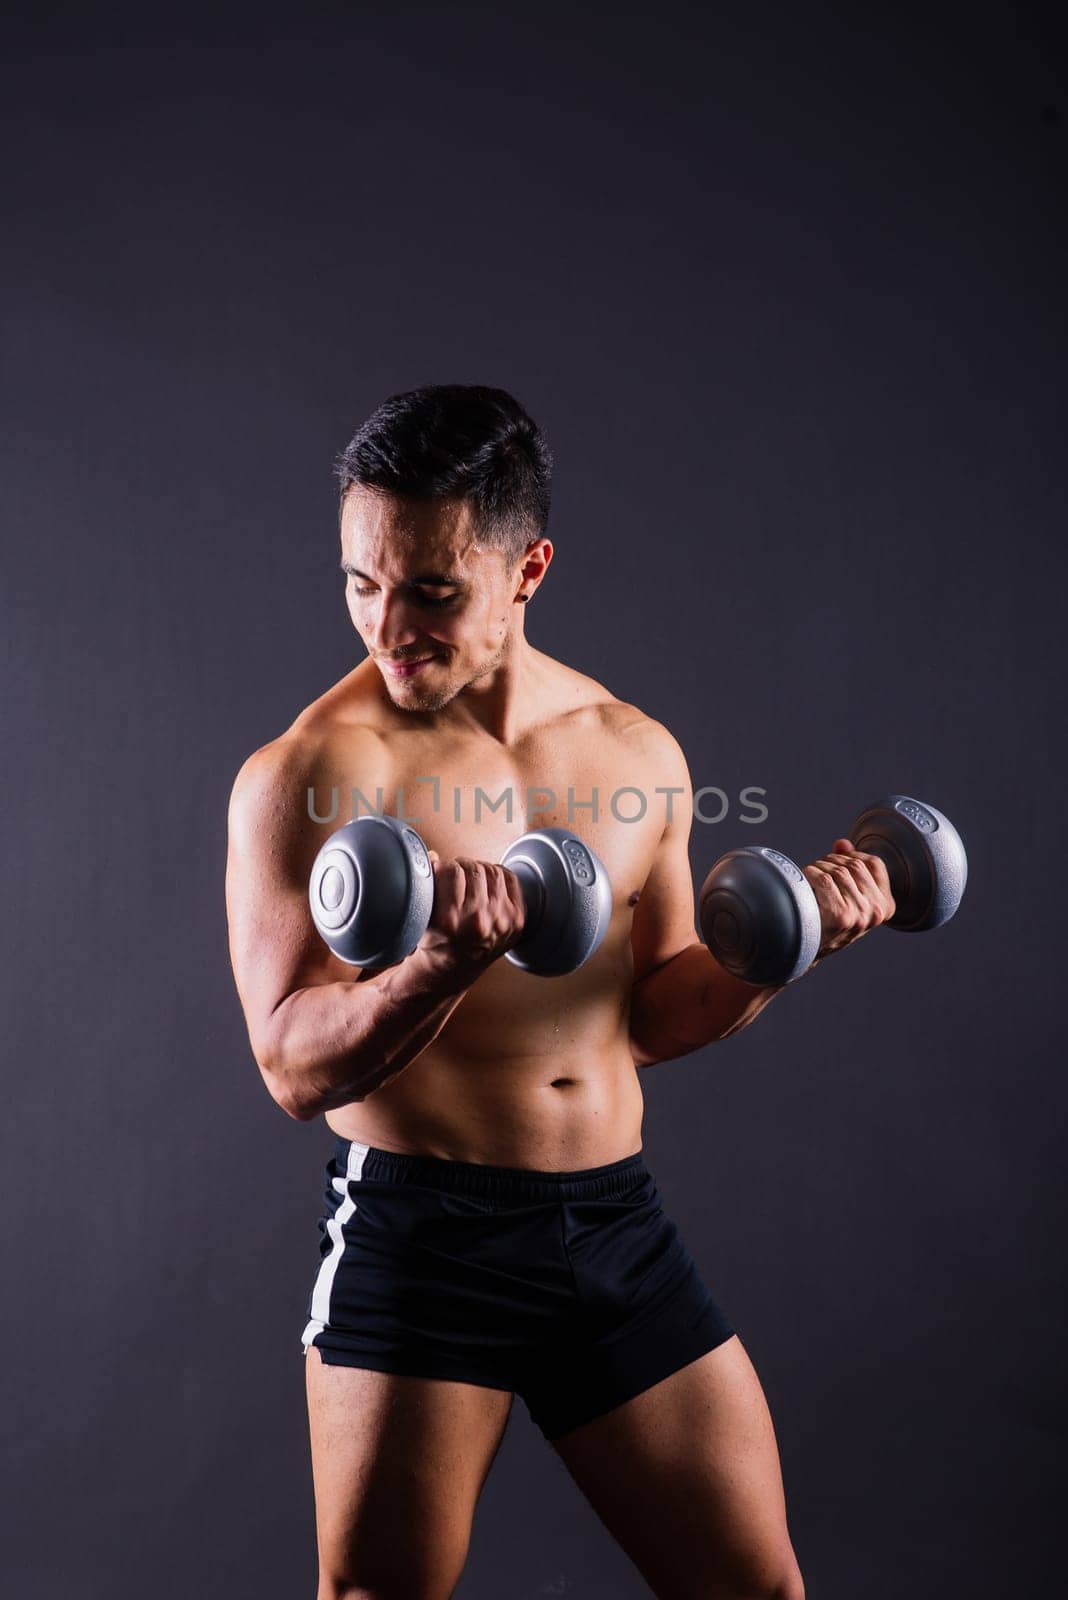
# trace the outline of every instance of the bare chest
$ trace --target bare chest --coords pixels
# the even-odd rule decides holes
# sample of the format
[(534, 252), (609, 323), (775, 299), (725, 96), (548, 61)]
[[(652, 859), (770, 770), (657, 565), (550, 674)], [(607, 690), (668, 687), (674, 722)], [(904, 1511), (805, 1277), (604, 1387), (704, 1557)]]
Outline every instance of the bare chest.
[(464, 856), (498, 861), (510, 843), (533, 827), (569, 827), (599, 855), (609, 875), (616, 905), (634, 904), (650, 870), (667, 815), (666, 794), (657, 791), (657, 773), (621, 739), (564, 732), (531, 739), (507, 752), (491, 741), (456, 741), (405, 736), (390, 753), (389, 772), (349, 774), (351, 781), (340, 790), (338, 825), (363, 811), (383, 809), (408, 821), (443, 859)]

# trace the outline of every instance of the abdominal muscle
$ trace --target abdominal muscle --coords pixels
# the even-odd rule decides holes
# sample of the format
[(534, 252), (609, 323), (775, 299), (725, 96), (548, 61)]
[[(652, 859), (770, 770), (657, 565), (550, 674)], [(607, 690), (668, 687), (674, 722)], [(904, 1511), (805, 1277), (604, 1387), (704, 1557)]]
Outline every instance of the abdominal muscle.
[(622, 1004), (619, 966), (603, 949), (581, 971), (561, 978), (537, 979), (502, 962), (483, 975), (467, 993), (432, 1044), (394, 1078), (362, 1100), (332, 1109), (324, 1116), (329, 1127), (342, 1137), (384, 1149), (460, 1161), (552, 1171), (572, 1171), (616, 1162), (641, 1150), (643, 1098), (629, 1044), (627, 1008)]

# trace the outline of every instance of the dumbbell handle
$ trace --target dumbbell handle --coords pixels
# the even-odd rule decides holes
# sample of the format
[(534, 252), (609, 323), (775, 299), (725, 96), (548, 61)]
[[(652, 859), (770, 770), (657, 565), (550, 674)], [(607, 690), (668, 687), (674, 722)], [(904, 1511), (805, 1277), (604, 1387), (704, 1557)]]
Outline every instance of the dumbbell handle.
[(519, 883), (525, 909), (525, 923), (522, 935), (516, 947), (520, 950), (527, 939), (533, 937), (541, 923), (544, 914), (546, 898), (543, 880), (530, 862), (520, 859), (512, 863), (506, 863), (508, 869), (514, 873)]
[(506, 959), (518, 967), (544, 975), (567, 973), (585, 962), (600, 945), (610, 920), (612, 901), (610, 885), (605, 867), (590, 848), (566, 828), (550, 827), (529, 832), (509, 846), (500, 863), (517, 875), (530, 921), (517, 945), (506, 953)]
[(546, 898), (543, 880), (531, 862), (521, 858), (513, 861), (501, 863), (514, 873), (519, 883), (525, 913), (523, 933), (514, 949), (521, 951), (528, 940), (536, 936), (544, 916)]

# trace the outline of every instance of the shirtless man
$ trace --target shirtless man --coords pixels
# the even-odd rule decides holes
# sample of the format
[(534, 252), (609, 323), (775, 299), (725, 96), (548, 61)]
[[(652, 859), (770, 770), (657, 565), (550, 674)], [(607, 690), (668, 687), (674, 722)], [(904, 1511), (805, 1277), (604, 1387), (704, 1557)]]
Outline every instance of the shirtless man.
[[(548, 570), (549, 451), (537, 426), (506, 392), (475, 386), (433, 386), (387, 400), (361, 428), (341, 459), (341, 551), (349, 613), (368, 656), (242, 766), (231, 797), (227, 897), (232, 961), (254, 1055), (272, 1098), (297, 1121), (323, 1115), (335, 1137), (320, 1228), (320, 1262), (303, 1331), (320, 1572), (317, 1600), (446, 1600), (464, 1568), (475, 1505), (518, 1392), (597, 1513), (661, 1600), (804, 1600), (789, 1533), (775, 1435), (760, 1383), (741, 1342), (703, 1284), (642, 1160), (642, 1070), (724, 1038), (751, 1023), (776, 992), (734, 980), (696, 938), (688, 846), (693, 793), (683, 751), (663, 725), (527, 642), (523, 619)], [(396, 968), (360, 971), (334, 956), (315, 932), (306, 898), (311, 864), (325, 838), (354, 813), (344, 807), (355, 789), (366, 806), (408, 817), (433, 853), (435, 908), (419, 948)], [(614, 893), (608, 933), (589, 961), (568, 976), (538, 977), (500, 959), (521, 935), (524, 911), (516, 877), (496, 862), (520, 833), (550, 824), (572, 827), (603, 861)], [(879, 863), (836, 841), (843, 854), (807, 870), (821, 904), (823, 958), (893, 913)]]

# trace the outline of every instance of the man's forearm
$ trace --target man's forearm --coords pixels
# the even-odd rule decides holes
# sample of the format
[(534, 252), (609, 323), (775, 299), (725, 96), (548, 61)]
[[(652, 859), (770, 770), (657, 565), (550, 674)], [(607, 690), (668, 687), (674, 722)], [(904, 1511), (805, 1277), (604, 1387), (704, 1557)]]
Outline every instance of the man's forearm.
[(685, 1055), (711, 1042), (722, 1039), (748, 1025), (785, 986), (757, 988), (731, 976), (701, 943), (695, 942), (631, 987), (630, 1037), (636, 1065), (640, 1067)]
[(290, 994), (275, 1013), (267, 1076), (276, 1101), (298, 1120), (308, 1120), (335, 1107), (363, 1099), (401, 1072), (433, 1041), (471, 983), (441, 969), (417, 950), (401, 964), (360, 980), (308, 987)]

